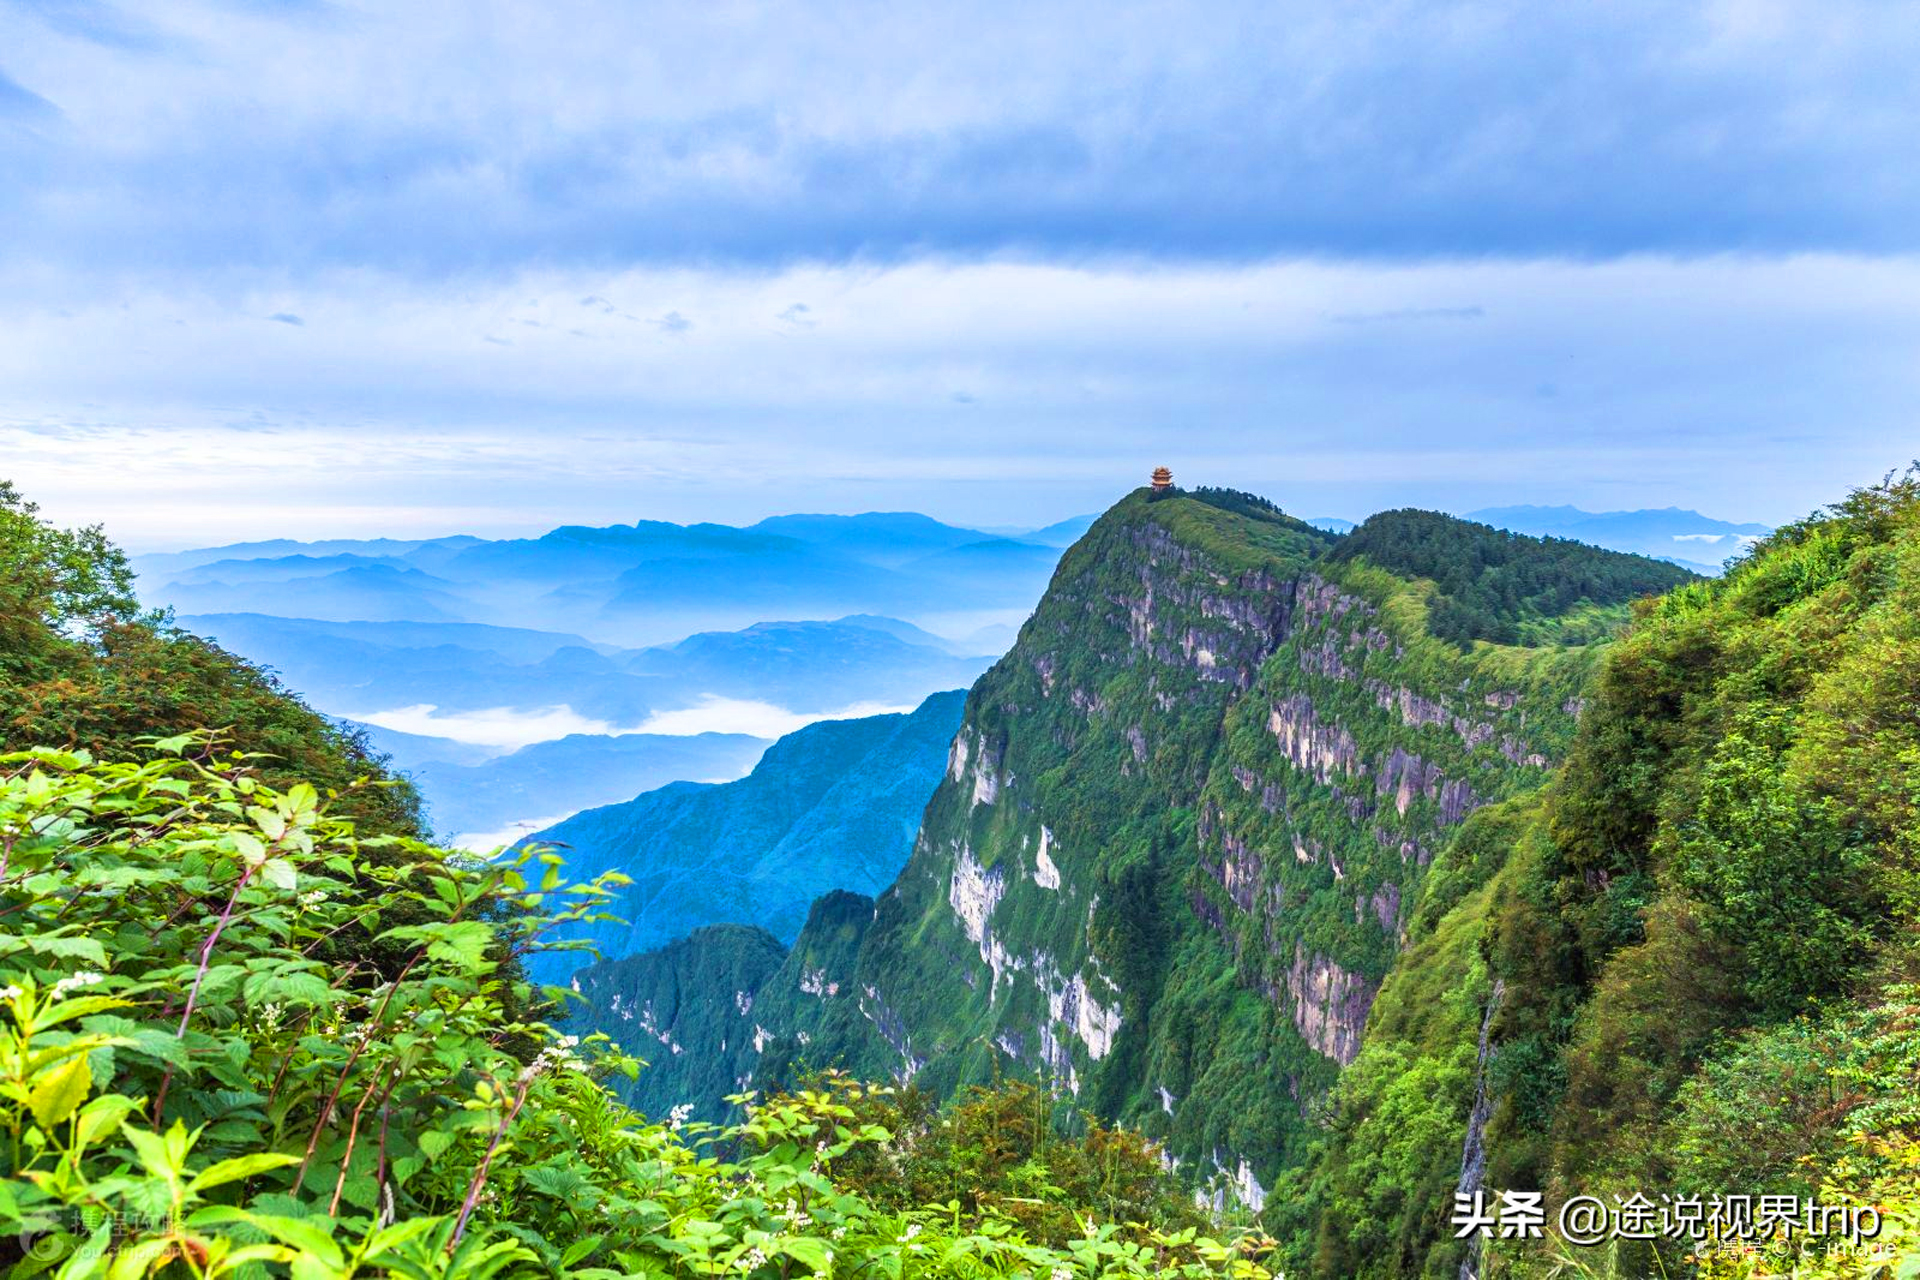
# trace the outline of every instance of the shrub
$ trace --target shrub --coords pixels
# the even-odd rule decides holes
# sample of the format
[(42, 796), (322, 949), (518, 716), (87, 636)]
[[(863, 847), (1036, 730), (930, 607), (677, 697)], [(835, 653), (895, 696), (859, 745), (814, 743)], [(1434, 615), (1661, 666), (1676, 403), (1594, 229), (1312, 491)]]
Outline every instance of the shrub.
[(524, 1012), (535, 1004), (514, 963), (556, 922), (595, 912), (606, 886), (564, 884), (557, 856), (532, 850), (476, 863), (399, 836), (361, 837), (304, 783), (279, 790), (262, 783), (251, 760), (189, 737), (157, 742), (152, 760), (109, 763), (46, 749), (0, 756), (0, 1225), (20, 1240), (17, 1275), (340, 1277), (798, 1275), (1265, 1275), (1244, 1246), (1077, 1213), (1074, 1238), (1037, 1244), (998, 1205), (919, 1204), (868, 1195), (835, 1174), (887, 1147), (892, 1135), (859, 1117), (842, 1092), (810, 1090), (749, 1107), (745, 1122), (726, 1132), (649, 1122), (617, 1103), (598, 1080), (637, 1065), (600, 1044), (564, 1037)]

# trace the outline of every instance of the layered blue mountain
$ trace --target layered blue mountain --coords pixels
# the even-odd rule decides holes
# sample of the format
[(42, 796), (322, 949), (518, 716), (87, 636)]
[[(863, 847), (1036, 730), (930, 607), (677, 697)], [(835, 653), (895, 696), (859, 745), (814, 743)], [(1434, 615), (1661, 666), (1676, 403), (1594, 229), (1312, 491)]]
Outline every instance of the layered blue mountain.
[(777, 515), (749, 527), (645, 521), (608, 527), (566, 526), (535, 537), (266, 541), (139, 558), (142, 597), (241, 656), (269, 667), (320, 711), (359, 724), (421, 787), (436, 831), (478, 845), (589, 807), (627, 800), (666, 781), (738, 778), (767, 741), (809, 719), (913, 708), (932, 691), (969, 685), (1005, 647), (1044, 586), (1075, 521), (1028, 536), (992, 534), (911, 513)]
[(436, 830), (448, 838), (463, 837), (470, 847), (512, 843), (540, 825), (609, 801), (609, 790), (628, 796), (682, 780), (728, 781), (747, 772), (767, 748), (768, 740), (744, 734), (710, 732), (694, 734), (572, 735), (540, 742), (477, 763), (433, 760), (405, 769), (427, 801), (430, 819)]
[(968, 684), (993, 661), (989, 654), (961, 655), (940, 639), (896, 620), (871, 617), (754, 624), (738, 632), (703, 632), (667, 645), (628, 650), (592, 644), (576, 635), (466, 624), (350, 623), (248, 614), (185, 616), (181, 624), (271, 669), (317, 706), (341, 717), (379, 721), (388, 710), (431, 705), (438, 714), (496, 708), (569, 708), (579, 716), (625, 729), (637, 728), (653, 713), (691, 707), (710, 697), (760, 701), (797, 714), (829, 713), (863, 702), (911, 707), (931, 690)]
[(1038, 597), (1064, 544), (1061, 529), (1042, 530), (1032, 539), (999, 537), (909, 513), (870, 513), (856, 516), (798, 515), (775, 517), (750, 527), (648, 521), (609, 527), (566, 526), (532, 538), (488, 540), (464, 536), (413, 542), (390, 540), (256, 543), (139, 558), (143, 592), (149, 602), (193, 614), (249, 612), (342, 621), (389, 620), (480, 622), (583, 634), (594, 641), (628, 647), (657, 643), (703, 630), (732, 630), (772, 617), (830, 618), (851, 613), (881, 613), (920, 622), (959, 610), (980, 616), (964, 629), (1019, 619)]
[[(628, 651), (594, 645), (576, 635), (462, 623), (336, 622), (242, 614), (186, 617), (182, 624), (274, 670), (320, 709), (363, 726), (372, 742), (420, 786), (435, 831), (477, 846), (501, 843), (584, 808), (621, 801), (674, 780), (724, 781), (744, 774), (776, 733), (698, 732), (715, 700), (741, 705), (748, 722), (790, 723), (795, 716), (829, 715), (855, 707), (913, 707), (931, 690), (970, 684), (993, 659), (954, 653), (953, 646), (904, 622), (871, 616), (827, 622), (771, 622), (730, 633), (701, 633), (670, 645)], [(546, 723), (599, 729), (518, 746), (513, 735), (539, 734)], [(677, 713), (676, 732), (636, 732), (657, 717)]]
[[(588, 810), (528, 839), (561, 848), (573, 879), (618, 870), (633, 879), (609, 910), (622, 919), (581, 925), (569, 936), (592, 943), (609, 960), (656, 948), (709, 924), (753, 925), (785, 944), (797, 937), (813, 900), (835, 889), (872, 895), (892, 882), (906, 862), (923, 810), (943, 773), (966, 695), (958, 690), (931, 696), (911, 713), (817, 722), (775, 741), (747, 777), (720, 786), (678, 782), (617, 805)], [(562, 984), (591, 959), (585, 953), (561, 952), (535, 956), (528, 967), (537, 980)]]

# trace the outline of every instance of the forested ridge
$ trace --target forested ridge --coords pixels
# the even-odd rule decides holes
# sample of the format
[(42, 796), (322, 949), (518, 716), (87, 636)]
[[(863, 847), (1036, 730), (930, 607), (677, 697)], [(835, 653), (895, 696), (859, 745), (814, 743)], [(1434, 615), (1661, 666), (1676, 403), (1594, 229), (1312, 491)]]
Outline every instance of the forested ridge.
[(1607, 550), (1565, 538), (1528, 536), (1428, 511), (1402, 509), (1375, 514), (1344, 536), (1329, 558), (1338, 561), (1363, 558), (1396, 574), (1433, 581), (1437, 592), (1429, 602), (1428, 625), (1433, 634), (1466, 645), (1478, 639), (1506, 644), (1577, 643), (1605, 638), (1626, 620), (1625, 606), (1635, 599), (1672, 589), (1697, 577), (1691, 571), (1645, 557)]

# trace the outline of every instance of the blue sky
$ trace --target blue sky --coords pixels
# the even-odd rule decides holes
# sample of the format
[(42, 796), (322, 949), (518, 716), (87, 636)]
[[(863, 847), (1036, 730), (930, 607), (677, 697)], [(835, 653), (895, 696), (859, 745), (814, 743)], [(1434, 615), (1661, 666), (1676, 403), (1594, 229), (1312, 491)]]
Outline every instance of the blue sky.
[(641, 518), (745, 520), (780, 510), (914, 508), (978, 524), (1036, 523), (1102, 505), (1162, 460), (1187, 480), (1256, 487), (1304, 514), (1358, 515), (1385, 505), (1691, 506), (1732, 519), (1786, 519), (1920, 453), (1920, 89), (1920, 8), (1910, 3), (1524, 4), (501, 4), (0, 0), (0, 423), (11, 475), (62, 519), (99, 519), (136, 547), (269, 535), (510, 531)]

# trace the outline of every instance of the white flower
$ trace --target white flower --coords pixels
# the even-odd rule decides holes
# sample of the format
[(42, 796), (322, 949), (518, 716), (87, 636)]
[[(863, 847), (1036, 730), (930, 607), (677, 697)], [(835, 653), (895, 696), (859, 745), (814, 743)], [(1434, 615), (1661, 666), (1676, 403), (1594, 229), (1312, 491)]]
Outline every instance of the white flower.
[(71, 991), (96, 985), (104, 980), (104, 975), (96, 972), (83, 971), (56, 981), (52, 991), (52, 998), (59, 999)]
[(13, 1000), (24, 994), (21, 987), (14, 985), (0, 987), (0, 1000)]
[(1051, 1270), (1050, 1280), (1073, 1280), (1073, 1273), (1069, 1268), (1063, 1267), (1056, 1267)]
[(691, 1103), (682, 1103), (672, 1108), (669, 1115), (669, 1127), (676, 1131), (680, 1130), (690, 1117), (694, 1108)]

